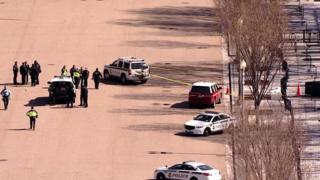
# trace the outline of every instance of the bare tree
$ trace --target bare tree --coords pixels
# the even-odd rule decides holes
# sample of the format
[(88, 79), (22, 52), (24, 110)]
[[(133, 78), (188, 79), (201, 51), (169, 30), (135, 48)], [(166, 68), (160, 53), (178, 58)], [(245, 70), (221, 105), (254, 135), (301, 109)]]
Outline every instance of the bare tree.
[(296, 142), (292, 140), (297, 138), (297, 132), (290, 122), (290, 115), (282, 111), (278, 111), (267, 115), (260, 116), (261, 123), (252, 125), (248, 125), (250, 121), (249, 116), (239, 116), (234, 126), (229, 131), (233, 137), (229, 141), (234, 148), (235, 159), (234, 170), (236, 170), (236, 179), (257, 180), (292, 180), (297, 179), (296, 173), (297, 168), (296, 159)]
[(240, 64), (241, 61), (245, 61), (247, 66), (245, 73), (246, 81), (248, 84), (253, 98), (256, 111), (257, 119), (258, 120), (259, 109), (261, 102), (268, 92), (268, 90), (278, 72), (281, 68), (281, 64), (284, 59), (284, 45), (286, 41), (285, 34), (287, 30), (287, 25), (286, 16), (282, 12), (281, 0), (217, 0), (216, 3), (220, 13), (221, 21), (223, 32), (227, 39), (231, 40), (236, 47), (236, 61)]

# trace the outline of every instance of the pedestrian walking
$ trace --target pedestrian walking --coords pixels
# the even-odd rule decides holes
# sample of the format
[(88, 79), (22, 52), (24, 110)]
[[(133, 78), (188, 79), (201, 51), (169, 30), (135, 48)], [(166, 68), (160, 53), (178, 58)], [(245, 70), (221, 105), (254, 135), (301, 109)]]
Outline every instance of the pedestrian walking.
[(80, 100), (80, 106), (84, 106), (85, 108), (88, 107), (88, 90), (86, 86), (82, 85), (81, 87)]
[(36, 86), (36, 82), (37, 70), (35, 64), (32, 64), (31, 68), (30, 68), (29, 72), (31, 79), (31, 86)]
[(73, 88), (69, 88), (67, 93), (68, 95), (67, 103), (67, 107), (69, 107), (73, 108), (73, 104), (75, 100), (76, 95)]
[(74, 79), (74, 83), (76, 87), (77, 90), (79, 87), (81, 75), (80, 70), (77, 68), (76, 68), (73, 74)]
[(87, 68), (85, 68), (82, 72), (81, 77), (82, 83), (80, 83), (84, 85), (84, 86), (88, 87), (88, 84), (89, 72)]
[(9, 101), (11, 93), (9, 89), (8, 90), (6, 86), (4, 86), (4, 88), (1, 92), (2, 99), (4, 104), (4, 109), (6, 110), (8, 109)]
[(16, 85), (18, 84), (17, 79), (18, 74), (19, 70), (19, 68), (16, 60), (13, 66), (13, 84)]
[(39, 84), (39, 76), (42, 71), (41, 68), (40, 64), (36, 61), (38, 60), (35, 60), (34, 63), (36, 71), (35, 77), (35, 81), (38, 86)]
[(99, 71), (97, 67), (93, 74), (93, 78), (95, 85), (95, 89), (99, 89), (99, 84), (102, 77), (102, 75)]
[(31, 108), (27, 113), (28, 118), (29, 116), (30, 122), (30, 129), (35, 130), (36, 120), (37, 117), (38, 119), (38, 113), (35, 109), (34, 111), (34, 107), (32, 105)]

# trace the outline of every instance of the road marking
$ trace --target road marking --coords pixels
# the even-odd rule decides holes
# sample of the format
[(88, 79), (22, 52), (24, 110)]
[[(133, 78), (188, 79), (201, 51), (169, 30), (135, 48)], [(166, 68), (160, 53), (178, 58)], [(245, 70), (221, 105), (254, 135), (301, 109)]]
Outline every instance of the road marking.
[(193, 86), (191, 85), (193, 84), (185, 82), (178, 80), (173, 79), (164, 77), (159, 75), (152, 74), (150, 75), (161, 79), (162, 79), (172, 82), (185, 85), (189, 86)]

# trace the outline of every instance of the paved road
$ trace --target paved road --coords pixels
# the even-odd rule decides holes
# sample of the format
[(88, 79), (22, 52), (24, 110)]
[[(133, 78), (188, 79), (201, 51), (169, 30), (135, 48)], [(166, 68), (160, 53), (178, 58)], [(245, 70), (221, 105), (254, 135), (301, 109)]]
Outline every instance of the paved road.
[[(8, 111), (0, 110), (0, 179), (12, 180), (77, 179), (139, 180), (152, 178), (154, 168), (179, 161), (192, 159), (202, 161), (218, 168), (225, 174), (225, 151), (223, 134), (208, 138), (186, 137), (182, 134), (182, 123), (204, 109), (187, 109), (185, 104), (189, 87), (155, 78), (146, 84), (122, 86), (116, 83), (107, 83), (102, 85), (100, 90), (92, 90), (93, 82), (89, 81), (89, 109), (78, 108), (66, 109), (64, 105), (48, 106), (47, 101), (47, 80), (60, 72), (62, 65), (74, 65), (88, 67), (91, 72), (97, 67), (102, 68), (105, 63), (111, 63), (114, 58), (121, 56), (134, 56), (147, 58), (148, 62), (156, 67), (169, 63), (182, 73), (173, 73), (167, 70), (158, 70), (157, 74), (169, 78), (176, 75), (181, 80), (190, 82), (210, 76), (209, 80), (222, 81), (213, 72), (196, 69), (200, 65), (219, 69), (221, 62), (220, 37), (215, 36), (217, 30), (215, 14), (211, 0), (164, 0), (160, 1), (140, 0), (113, 1), (93, 0), (71, 0), (67, 1), (45, 0), (1, 0), (0, 5), (0, 57), (1, 61), (0, 72), (0, 85), (12, 82), (11, 68), (13, 61), (31, 61), (36, 59), (42, 64), (41, 84), (36, 87), (8, 85), (12, 92), (12, 97)], [(32, 104), (39, 111), (39, 118), (35, 132), (27, 130), (29, 124), (25, 114)], [(155, 154), (149, 151), (159, 151), (172, 152), (166, 155)], [(186, 65), (193, 66), (194, 70), (185, 71)], [(222, 104), (216, 109), (223, 110)]]

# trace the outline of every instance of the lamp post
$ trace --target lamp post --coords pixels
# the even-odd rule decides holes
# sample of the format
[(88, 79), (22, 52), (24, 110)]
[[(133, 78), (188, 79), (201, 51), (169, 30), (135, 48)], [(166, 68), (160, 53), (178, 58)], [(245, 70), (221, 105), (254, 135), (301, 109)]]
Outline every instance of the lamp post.
[(240, 63), (240, 86), (241, 92), (240, 96), (241, 95), (240, 99), (242, 115), (243, 115), (244, 107), (244, 84), (245, 74), (245, 70), (247, 65), (245, 61), (243, 60), (241, 60)]

